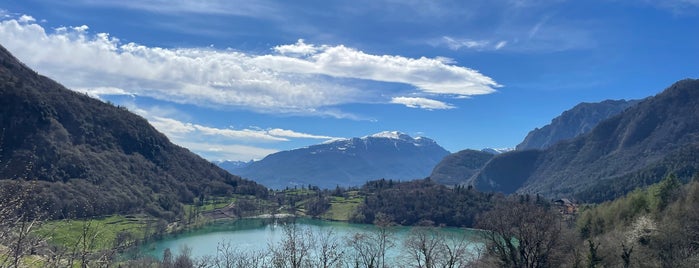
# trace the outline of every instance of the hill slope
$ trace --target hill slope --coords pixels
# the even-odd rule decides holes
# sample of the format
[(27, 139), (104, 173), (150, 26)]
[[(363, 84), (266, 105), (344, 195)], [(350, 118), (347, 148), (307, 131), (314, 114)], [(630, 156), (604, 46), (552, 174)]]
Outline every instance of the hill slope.
[(623, 100), (608, 100), (598, 103), (581, 103), (570, 109), (564, 112), (559, 116), (553, 119), (551, 123), (541, 128), (537, 128), (529, 132), (525, 138), (520, 144), (516, 146), (516, 150), (541, 149), (545, 149), (562, 140), (570, 139), (586, 133), (592, 130), (599, 122), (609, 118), (620, 113), (639, 102), (638, 100), (633, 100), (629, 101)]
[(0, 47), (0, 176), (2, 187), (17, 186), (24, 180), (36, 179), (32, 189), (37, 202), (55, 217), (78, 217), (143, 211), (159, 216), (172, 217), (182, 211), (178, 202), (191, 202), (197, 197), (203, 195), (242, 193), (265, 193), (264, 187), (232, 175), (183, 148), (174, 145), (162, 134), (158, 132), (144, 119), (126, 110), (69, 90), (50, 79), (36, 73), (18, 61), (4, 48)]
[[(638, 186), (647, 185), (658, 181), (664, 173), (673, 172), (685, 179), (699, 169), (699, 106), (699, 80), (686, 79), (676, 83), (661, 93), (645, 100), (617, 115), (601, 122), (589, 133), (570, 140), (560, 142), (543, 151), (518, 151), (495, 156), (470, 183), (481, 189), (509, 192), (538, 193), (550, 196), (569, 196), (577, 194), (582, 198), (590, 198), (591, 189), (598, 189), (599, 185), (607, 185), (606, 193), (594, 197), (601, 200), (612, 198)], [(501, 166), (529, 166), (518, 172), (511, 170), (503, 170)], [(490, 188), (481, 187), (484, 185), (494, 186)]]
[(288, 151), (279, 152), (268, 156), (241, 169), (234, 169), (230, 171), (272, 188), (282, 188), (297, 185), (305, 185), (309, 184), (323, 188), (333, 188), (337, 186), (359, 186), (367, 181), (381, 178), (399, 180), (407, 180), (423, 178), (429, 175), (432, 169), (448, 152), (431, 139), (420, 137), (416, 138), (397, 132), (384, 132), (365, 137), (339, 140), (326, 143)]
[(434, 168), (430, 176), (431, 180), (437, 183), (448, 185), (455, 185), (464, 183), (475, 174), (491, 159), (496, 155), (487, 151), (468, 150), (467, 149), (449, 155), (443, 158)]

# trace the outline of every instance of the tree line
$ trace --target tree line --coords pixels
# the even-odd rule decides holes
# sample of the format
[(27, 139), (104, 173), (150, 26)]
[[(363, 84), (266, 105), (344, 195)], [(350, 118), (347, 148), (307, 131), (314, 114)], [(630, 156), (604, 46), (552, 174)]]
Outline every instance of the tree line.
[[(29, 188), (17, 193), (0, 204), (0, 267), (23, 267), (38, 263), (46, 267), (183, 267), (397, 267), (562, 267), (698, 267), (699, 260), (699, 212), (695, 209), (699, 201), (699, 175), (685, 185), (674, 176), (668, 176), (660, 182), (610, 202), (582, 206), (578, 215), (563, 215), (552, 201), (537, 195), (503, 195), (478, 193), (468, 188), (444, 188), (426, 180), (403, 182), (380, 180), (352, 190), (362, 191), (366, 199), (360, 206), (358, 215), (371, 215), (375, 231), (339, 237), (331, 233), (314, 233), (295, 224), (284, 224), (283, 240), (258, 253), (246, 251), (222, 240), (216, 253), (194, 258), (186, 248), (175, 255), (171, 249), (159, 258), (140, 258), (121, 262), (115, 257), (137, 240), (125, 234), (118, 237), (108, 249), (96, 250), (95, 241), (99, 228), (86, 222), (74, 243), (66, 248), (50, 245), (50, 238), (34, 232), (43, 220), (40, 210), (32, 209), (32, 203), (24, 202), (32, 192)], [(443, 236), (436, 229), (449, 223), (449, 217), (439, 218), (453, 207), (462, 207), (470, 199), (458, 196), (470, 196), (482, 202), (481, 211), (472, 215), (471, 226), (483, 230), (478, 237)], [(344, 191), (321, 190), (310, 187), (304, 191), (289, 192), (279, 200), (282, 204), (301, 203), (296, 206), (310, 205), (306, 200), (319, 200)], [(404, 243), (397, 245), (389, 230), (398, 224), (415, 226)], [(388, 251), (399, 251), (399, 259), (386, 259)], [(472, 247), (480, 248), (473, 256)], [(1, 191), (15, 191), (9, 187)], [(429, 208), (436, 211), (420, 212)]]

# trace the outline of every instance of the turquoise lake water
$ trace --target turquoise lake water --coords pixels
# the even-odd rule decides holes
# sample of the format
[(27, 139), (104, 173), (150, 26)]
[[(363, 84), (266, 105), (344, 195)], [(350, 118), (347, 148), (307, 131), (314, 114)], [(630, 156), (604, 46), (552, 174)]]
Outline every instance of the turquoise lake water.
[[(218, 245), (226, 242), (240, 250), (269, 252), (270, 247), (276, 245), (282, 238), (284, 233), (282, 220), (262, 219), (242, 219), (234, 221), (217, 223), (192, 231), (165, 238), (161, 240), (145, 245), (142, 249), (142, 253), (158, 258), (162, 258), (164, 250), (168, 247), (174, 256), (185, 246), (189, 248), (193, 257), (216, 255)], [(315, 234), (319, 234), (332, 230), (334, 235), (346, 250), (350, 248), (345, 243), (349, 236), (359, 233), (377, 232), (377, 227), (372, 225), (354, 224), (301, 218), (295, 221), (300, 228), (306, 228)], [(388, 250), (387, 257), (395, 259), (400, 258), (405, 253), (404, 242), (410, 233), (410, 227), (392, 227), (390, 233), (394, 246)], [(455, 228), (438, 228), (439, 232), (450, 238), (463, 237), (470, 242), (469, 249), (471, 253), (477, 252), (481, 244), (476, 242), (478, 230)]]

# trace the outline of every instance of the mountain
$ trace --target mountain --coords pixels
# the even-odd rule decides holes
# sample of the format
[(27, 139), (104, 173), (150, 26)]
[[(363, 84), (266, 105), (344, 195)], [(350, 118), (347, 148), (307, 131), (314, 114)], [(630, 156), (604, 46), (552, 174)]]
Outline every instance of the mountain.
[(225, 170), (233, 170), (246, 167), (247, 166), (253, 162), (252, 160), (247, 162), (241, 161), (221, 161), (215, 162), (213, 163)]
[(561, 141), (543, 151), (534, 150), (516, 151), (495, 156), (468, 182), (478, 189), (507, 192), (536, 193), (551, 197), (576, 196), (583, 200), (607, 200), (621, 195), (633, 189), (659, 181), (666, 173), (673, 173), (682, 179), (688, 179), (699, 170), (699, 80), (688, 79), (677, 82), (659, 94), (641, 101), (637, 104), (628, 108), (619, 114), (601, 122), (588, 133), (573, 139)]
[(480, 151), (488, 153), (495, 155), (515, 150), (512, 148), (485, 148)]
[(541, 149), (545, 149), (562, 140), (570, 139), (586, 133), (593, 129), (599, 122), (609, 118), (620, 113), (639, 102), (638, 100), (607, 100), (597, 103), (580, 103), (571, 109), (564, 112), (559, 116), (553, 119), (551, 123), (541, 128), (537, 128), (529, 132), (522, 142), (516, 146), (516, 150)]
[(243, 168), (231, 170), (235, 174), (252, 179), (266, 186), (277, 189), (309, 184), (323, 188), (333, 188), (337, 186), (357, 186), (371, 180), (380, 179), (407, 180), (423, 178), (429, 175), (432, 169), (448, 152), (431, 139), (422, 137), (414, 137), (395, 131), (390, 132), (383, 132), (360, 138), (333, 140), (325, 143), (288, 151), (284, 151), (272, 154)]
[[(618, 114), (640, 101), (634, 100), (629, 101), (623, 100), (608, 100), (598, 103), (580, 103), (571, 109), (564, 112), (559, 116), (553, 119), (549, 125), (530, 131), (523, 141), (515, 148), (519, 151), (535, 149), (542, 150), (547, 148), (560, 141), (570, 139), (586, 133), (593, 129), (599, 122)], [(432, 172), (431, 178), (436, 182), (449, 185), (461, 184), (467, 181), (483, 167), (492, 156), (510, 152), (515, 149), (507, 148), (496, 149), (492, 148), (485, 148), (480, 151), (492, 155), (479, 154), (471, 150), (466, 150), (452, 154), (439, 163)], [(480, 189), (492, 190), (490, 186), (480, 181)], [(515, 170), (500, 170), (497, 172), (515, 173)], [(503, 160), (497, 159), (494, 165)], [(492, 168), (487, 172), (495, 172)], [(487, 173), (481, 176), (488, 177)]]
[[(1, 189), (24, 189), (30, 192), (34, 203), (52, 218), (85, 217), (118, 213), (138, 213), (145, 212), (159, 217), (172, 218), (183, 212), (180, 203), (192, 203), (195, 198), (209, 195), (250, 194), (266, 194), (266, 188), (231, 174), (187, 150), (173, 144), (145, 120), (122, 107), (118, 107), (70, 90), (48, 78), (38, 74), (14, 58), (5, 48), (0, 46), (0, 179)], [(11, 194), (14, 190), (1, 192)], [(2, 200), (10, 197), (0, 196)]]
[(453, 185), (462, 184), (475, 174), (491, 159), (495, 156), (495, 154), (485, 150), (480, 151), (467, 149), (446, 156), (434, 168), (430, 176), (431, 180), (437, 183), (448, 185)]

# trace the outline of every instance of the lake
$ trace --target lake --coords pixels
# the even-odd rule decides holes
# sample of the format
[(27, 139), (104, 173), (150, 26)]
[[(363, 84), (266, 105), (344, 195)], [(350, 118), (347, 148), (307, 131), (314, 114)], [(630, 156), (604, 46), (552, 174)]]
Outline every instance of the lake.
[[(145, 245), (142, 250), (143, 254), (161, 259), (166, 248), (170, 249), (173, 255), (177, 255), (185, 246), (190, 249), (192, 257), (212, 256), (217, 254), (218, 247), (223, 244), (227, 244), (240, 251), (251, 252), (270, 252), (271, 247), (277, 246), (284, 237), (284, 220), (276, 219), (242, 219), (234, 221), (215, 223), (202, 228), (173, 236)], [(347, 242), (357, 234), (378, 234), (378, 228), (372, 225), (356, 224), (318, 220), (303, 218), (299, 218), (295, 221), (300, 230), (310, 231), (317, 237), (331, 231), (348, 258), (354, 250)], [(440, 237), (453, 247), (461, 246), (463, 258), (472, 259), (479, 250), (481, 243), (477, 242), (478, 230), (455, 228), (435, 228), (431, 234)], [(410, 227), (399, 227), (390, 227), (389, 234), (394, 246), (387, 250), (387, 263), (395, 263), (404, 259), (409, 258), (410, 254), (405, 247), (405, 241), (410, 237), (415, 237)]]

